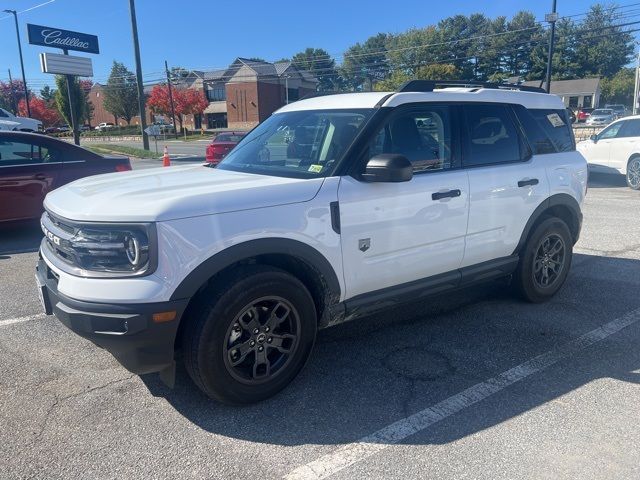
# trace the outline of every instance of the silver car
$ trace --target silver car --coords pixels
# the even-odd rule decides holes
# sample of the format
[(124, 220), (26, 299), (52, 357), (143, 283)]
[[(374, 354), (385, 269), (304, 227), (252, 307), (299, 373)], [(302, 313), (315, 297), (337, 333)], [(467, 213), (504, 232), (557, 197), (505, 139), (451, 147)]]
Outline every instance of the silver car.
[(617, 114), (611, 109), (595, 109), (586, 121), (586, 124), (590, 126), (605, 126), (617, 119)]

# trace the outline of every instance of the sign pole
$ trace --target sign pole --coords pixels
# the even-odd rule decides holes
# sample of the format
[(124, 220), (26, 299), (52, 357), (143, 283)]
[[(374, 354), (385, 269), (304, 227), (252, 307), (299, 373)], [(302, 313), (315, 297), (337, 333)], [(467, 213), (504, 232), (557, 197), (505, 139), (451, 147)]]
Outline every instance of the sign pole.
[[(71, 124), (74, 140), (74, 144), (80, 145), (79, 132), (78, 133), (76, 114), (74, 107), (73, 100), (72, 90), (71, 85), (74, 80), (74, 75), (65, 74), (67, 88), (69, 107), (71, 121), (72, 125)], [(68, 49), (63, 49), (64, 55), (68, 55)]]

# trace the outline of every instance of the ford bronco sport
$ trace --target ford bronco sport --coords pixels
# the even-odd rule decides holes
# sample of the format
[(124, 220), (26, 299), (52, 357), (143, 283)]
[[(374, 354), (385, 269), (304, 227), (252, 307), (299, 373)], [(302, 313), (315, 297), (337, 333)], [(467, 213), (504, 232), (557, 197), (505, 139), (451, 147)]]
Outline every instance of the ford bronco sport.
[(175, 373), (175, 359), (180, 357), (193, 381), (210, 397), (232, 404), (260, 401), (283, 389), (299, 372), (312, 351), (317, 329), (403, 302), (505, 276), (525, 300), (541, 303), (554, 295), (565, 282), (582, 222), (581, 206), (587, 189), (587, 164), (578, 152), (562, 100), (539, 89), (505, 85), (427, 81), (412, 81), (393, 93), (374, 92), (322, 96), (298, 101), (280, 109), (247, 135), (217, 167), (195, 165), (110, 174), (79, 180), (48, 194), (41, 222), (44, 233), (36, 275), (44, 308), (72, 330), (112, 353), (128, 370), (140, 374), (156, 372), (171, 386)]

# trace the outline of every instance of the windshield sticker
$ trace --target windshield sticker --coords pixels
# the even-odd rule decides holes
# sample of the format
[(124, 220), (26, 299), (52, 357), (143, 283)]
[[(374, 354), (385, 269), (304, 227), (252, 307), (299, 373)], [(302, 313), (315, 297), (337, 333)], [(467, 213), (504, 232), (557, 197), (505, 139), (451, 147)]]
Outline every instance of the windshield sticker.
[(560, 116), (556, 113), (552, 113), (552, 114), (547, 115), (547, 118), (552, 125), (553, 126), (557, 128), (557, 127), (561, 127), (565, 125), (565, 123)]
[(313, 164), (309, 167), (308, 171), (314, 173), (320, 173), (322, 170), (322, 165)]

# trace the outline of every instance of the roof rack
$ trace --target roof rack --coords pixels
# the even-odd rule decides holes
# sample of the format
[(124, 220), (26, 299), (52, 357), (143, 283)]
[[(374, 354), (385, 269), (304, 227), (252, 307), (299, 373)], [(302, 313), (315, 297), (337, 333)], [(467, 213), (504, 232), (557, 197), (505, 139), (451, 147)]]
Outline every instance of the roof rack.
[(537, 87), (514, 84), (506, 83), (496, 83), (468, 80), (411, 80), (404, 83), (396, 92), (431, 92), (437, 88), (450, 87), (454, 86), (457, 87), (480, 88), (491, 89), (514, 90), (539, 93), (547, 93), (544, 89)]

